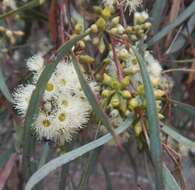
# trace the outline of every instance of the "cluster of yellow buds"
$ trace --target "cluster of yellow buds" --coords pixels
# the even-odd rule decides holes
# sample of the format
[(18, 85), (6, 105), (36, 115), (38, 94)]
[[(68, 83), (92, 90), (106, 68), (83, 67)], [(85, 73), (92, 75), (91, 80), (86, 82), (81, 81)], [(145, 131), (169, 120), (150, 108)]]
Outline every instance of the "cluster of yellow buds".
[(2, 26), (0, 26), (0, 33), (4, 34), (10, 42), (11, 44), (15, 44), (16, 42), (16, 37), (20, 37), (24, 35), (23, 31), (18, 30), (14, 31), (13, 31)]
[(150, 29), (151, 28), (151, 24), (148, 20), (149, 17), (147, 13), (145, 11), (140, 13), (139, 12), (135, 12), (134, 15), (134, 26), (127, 26), (125, 29), (126, 32), (129, 36), (132, 41), (136, 41), (140, 39), (144, 39), (145, 38), (147, 33)]

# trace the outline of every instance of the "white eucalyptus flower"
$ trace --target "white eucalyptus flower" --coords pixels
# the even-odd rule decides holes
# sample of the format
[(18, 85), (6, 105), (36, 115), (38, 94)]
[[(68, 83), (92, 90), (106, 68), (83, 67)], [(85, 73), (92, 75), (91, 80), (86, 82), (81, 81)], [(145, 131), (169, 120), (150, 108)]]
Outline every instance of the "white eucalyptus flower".
[[(71, 140), (73, 135), (79, 131), (83, 127), (87, 124), (92, 110), (90, 105), (82, 90), (81, 86), (73, 65), (71, 61), (67, 62), (61, 61), (57, 66), (51, 77), (46, 85), (42, 100), (41, 100), (38, 117), (33, 126), (38, 138), (40, 139), (44, 138), (52, 140), (56, 142), (67, 142)], [(29, 103), (32, 92), (36, 86), (31, 84), (26, 86), (19, 86), (19, 87), (14, 94), (15, 106), (18, 111), (24, 116), (25, 116)], [(37, 80), (44, 68), (44, 60), (40, 53), (30, 58), (27, 62), (27, 66), (29, 70), (33, 72), (34, 82), (36, 85)], [(96, 82), (92, 81), (89, 81), (92, 91), (96, 93), (99, 89)]]
[(30, 84), (29, 84), (25, 86), (21, 85), (20, 84), (13, 94), (14, 101), (14, 105), (16, 109), (17, 109), (19, 114), (23, 116), (25, 115), (29, 104), (32, 93), (35, 88), (35, 86)]
[(138, 7), (139, 8), (143, 3), (143, 0), (122, 0), (118, 2), (123, 5), (126, 11), (127, 8), (129, 10), (129, 14), (131, 14), (131, 13), (136, 11)]

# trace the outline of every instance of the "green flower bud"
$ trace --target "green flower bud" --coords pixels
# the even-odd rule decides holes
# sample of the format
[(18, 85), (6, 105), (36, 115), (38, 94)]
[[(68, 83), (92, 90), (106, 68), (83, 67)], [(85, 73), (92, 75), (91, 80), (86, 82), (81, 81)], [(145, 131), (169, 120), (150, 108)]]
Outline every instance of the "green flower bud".
[(154, 96), (158, 99), (159, 99), (163, 96), (165, 95), (165, 91), (158, 89), (156, 90), (154, 90)]
[(101, 14), (102, 8), (98, 6), (93, 6), (93, 9), (96, 14)]
[(118, 34), (118, 30), (115, 26), (113, 29), (112, 27), (109, 31), (110, 34), (113, 35), (117, 35)]
[(133, 99), (129, 100), (128, 104), (128, 108), (132, 110), (133, 110), (139, 106), (139, 103), (136, 98), (131, 98)]
[(131, 26), (127, 26), (125, 29), (125, 30), (128, 34), (132, 34), (133, 28)]
[(111, 100), (111, 105), (114, 107), (112, 108), (116, 108), (120, 105), (120, 101), (118, 95), (114, 95)]
[(122, 93), (121, 93), (124, 98), (128, 98), (127, 99), (132, 97), (130, 92), (127, 90), (123, 90)]
[(117, 26), (115, 25), (119, 24), (120, 18), (121, 17), (117, 16), (113, 18), (111, 22), (113, 24), (111, 25)]
[(144, 93), (144, 85), (143, 84), (139, 84), (137, 87), (137, 92), (139, 95), (143, 95)]
[(97, 33), (98, 32), (98, 28), (96, 24), (92, 24), (90, 28), (90, 31), (93, 33)]
[(122, 89), (121, 88), (121, 84), (116, 80), (112, 80), (112, 88), (116, 90)]
[(146, 22), (145, 24), (144, 22), (144, 28), (145, 30), (149, 30), (151, 28), (152, 24), (150, 22)]
[(110, 97), (112, 93), (110, 90), (105, 89), (105, 90), (102, 91), (101, 95), (104, 97)]
[(92, 57), (88, 55), (80, 55), (79, 58), (80, 62), (86, 64), (91, 64), (95, 62), (95, 59)]
[(103, 84), (105, 84), (109, 86), (113, 85), (112, 84), (112, 79), (108, 74), (104, 73), (103, 76), (103, 82), (102, 80)]
[(105, 18), (100, 17), (96, 22), (96, 24), (98, 28), (100, 31), (104, 31), (105, 29), (106, 23), (104, 19)]
[(123, 49), (119, 51), (118, 54), (117, 54), (119, 59), (124, 61), (128, 59), (129, 55), (129, 52), (125, 49)]
[(140, 136), (142, 132), (142, 128), (140, 122), (138, 122), (134, 127), (134, 131), (136, 136), (139, 137)]
[(94, 37), (92, 41), (93, 45), (96, 46), (99, 44), (99, 37)]
[(121, 83), (123, 88), (127, 87), (128, 85), (129, 87), (130, 82), (129, 78), (130, 77), (126, 76), (122, 79)]
[(105, 18), (109, 18), (111, 15), (111, 9), (109, 7), (105, 7), (101, 12), (102, 16)]
[(77, 23), (74, 27), (76, 34), (80, 34), (82, 30), (82, 25), (79, 23)]
[(106, 65), (110, 64), (110, 59), (109, 58), (105, 58), (103, 61), (103, 64)]

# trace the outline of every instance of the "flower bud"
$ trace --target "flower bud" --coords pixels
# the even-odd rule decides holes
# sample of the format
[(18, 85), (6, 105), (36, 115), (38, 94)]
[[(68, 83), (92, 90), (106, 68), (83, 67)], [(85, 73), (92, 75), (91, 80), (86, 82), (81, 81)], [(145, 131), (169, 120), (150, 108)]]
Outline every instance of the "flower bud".
[(0, 26), (0, 32), (5, 32), (6, 30), (6, 28), (2, 26)]
[(165, 91), (158, 89), (156, 90), (154, 90), (154, 96), (158, 99), (165, 95)]
[(131, 98), (132, 97), (130, 92), (127, 90), (123, 90), (122, 93), (121, 93), (124, 98)]
[(111, 9), (109, 7), (105, 7), (101, 12), (102, 16), (105, 18), (109, 18), (111, 15)]
[(123, 49), (118, 52), (118, 57), (119, 59), (125, 61), (123, 60), (127, 60), (129, 56), (129, 52), (125, 49)]
[(149, 30), (151, 28), (152, 24), (150, 22), (146, 22), (145, 24), (144, 22), (144, 28), (145, 30)]
[(163, 115), (160, 113), (158, 113), (159, 120), (160, 119), (164, 119), (165, 118), (164, 115)]
[(140, 122), (139, 122), (134, 126), (134, 130), (135, 134), (137, 137), (141, 135), (140, 134), (142, 133), (142, 128)]
[(118, 107), (120, 105), (120, 101), (118, 96), (116, 95), (114, 95), (111, 100), (111, 104), (113, 107), (114, 108)]
[(76, 34), (80, 34), (82, 30), (82, 25), (79, 23), (77, 23), (74, 27)]
[(130, 83), (130, 81), (128, 76), (125, 76), (121, 82), (123, 88), (124, 86), (124, 88), (127, 87)]
[(100, 31), (104, 31), (105, 29), (106, 23), (104, 19), (105, 18), (100, 17), (96, 22), (96, 24), (98, 28)]
[(132, 110), (133, 110), (139, 106), (139, 104), (136, 98), (131, 98), (133, 99), (129, 100), (128, 104), (128, 108)]
[(82, 63), (87, 64), (91, 64), (95, 62), (95, 59), (92, 57), (88, 55), (80, 55), (79, 57), (79, 61)]
[(109, 65), (110, 63), (110, 59), (109, 58), (105, 58), (103, 61), (104, 66), (105, 65)]
[(117, 26), (115, 25), (119, 24), (120, 18), (121, 17), (117, 16), (113, 18), (111, 22), (112, 22), (112, 25)]
[(137, 87), (137, 92), (139, 95), (143, 95), (144, 93), (144, 85), (143, 84), (139, 84)]
[(108, 74), (104, 73), (103, 76), (103, 82), (102, 80), (103, 84), (109, 85), (107, 86), (111, 86), (112, 82), (112, 79)]
[(112, 93), (110, 90), (104, 89), (106, 90), (103, 90), (101, 94), (103, 98), (104, 97), (110, 97)]
[(125, 29), (125, 30), (128, 34), (132, 34), (133, 28), (131, 26), (127, 26)]
[(157, 78), (151, 77), (151, 83), (155, 86), (159, 85), (160, 81), (159, 78)]
[(96, 24), (92, 24), (90, 28), (90, 31), (93, 33), (97, 33), (98, 32), (98, 28)]
[(115, 26), (113, 29), (112, 27), (109, 31), (110, 34), (113, 35), (117, 35), (118, 34), (118, 30)]
[(82, 40), (81, 39), (78, 43), (78, 46), (82, 49), (83, 49), (87, 46), (85, 46), (85, 42)]
[(92, 41), (93, 45), (96, 46), (99, 44), (99, 38), (98, 37), (94, 37)]
[(14, 31), (14, 33), (15, 35), (21, 37), (19, 36), (24, 36), (24, 32), (22, 31), (21, 31), (17, 30), (19, 31)]
[(121, 84), (116, 80), (112, 80), (112, 88), (116, 90), (119, 90), (121, 88)]
[(10, 30), (6, 30), (6, 32), (5, 33), (8, 38), (12, 38), (13, 36), (13, 32)]

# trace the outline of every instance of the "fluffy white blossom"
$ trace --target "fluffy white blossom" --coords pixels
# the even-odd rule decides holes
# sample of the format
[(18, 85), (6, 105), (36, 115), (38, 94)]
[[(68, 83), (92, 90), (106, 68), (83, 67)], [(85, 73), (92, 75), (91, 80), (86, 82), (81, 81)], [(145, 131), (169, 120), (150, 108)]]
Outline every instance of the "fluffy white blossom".
[(27, 110), (28, 106), (32, 93), (35, 88), (35, 86), (31, 84), (29, 84), (25, 86), (23, 85), (19, 85), (18, 87), (13, 94), (14, 99), (14, 103), (15, 107), (18, 111), (19, 114), (24, 115), (25, 115)]
[[(71, 61), (67, 62), (61, 61), (57, 66), (55, 70), (50, 79), (46, 85), (42, 100), (41, 101), (38, 118), (37, 119), (33, 126), (37, 135), (39, 139), (45, 138), (58, 142), (70, 141), (72, 139), (72, 135), (78, 132), (80, 128), (84, 127), (87, 123), (90, 116), (91, 111), (91, 107), (88, 102), (80, 85), (80, 83)], [(33, 72), (33, 83), (25, 86), (19, 86), (13, 95), (15, 102), (15, 106), (19, 113), (25, 116), (28, 107), (32, 92), (35, 88), (36, 83), (44, 68), (44, 60), (40, 53), (30, 58), (27, 62), (27, 66), (29, 70)], [(99, 90), (96, 82), (90, 81), (89, 80), (89, 84), (93, 91), (96, 92)]]
[(124, 5), (125, 9), (128, 9), (129, 10), (129, 14), (130, 14), (135, 11), (138, 9), (136, 8), (139, 8), (143, 3), (143, 1), (141, 0), (121, 0), (120, 3)]
[(103, 0), (104, 6), (112, 8), (116, 5), (124, 6), (125, 11), (127, 9), (129, 10), (129, 14), (130, 14), (135, 11), (143, 4), (143, 0)]

